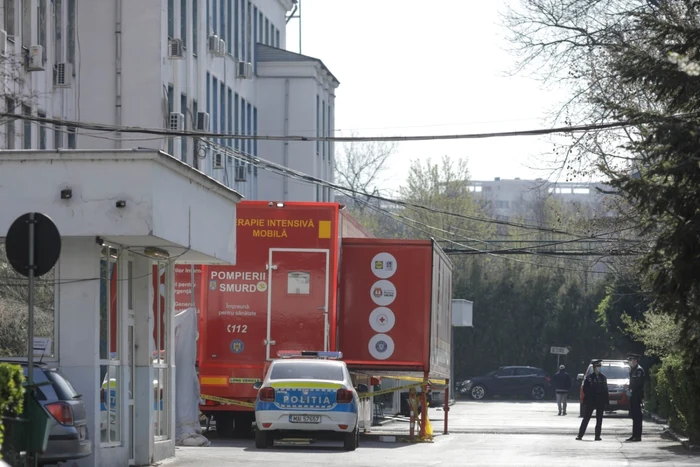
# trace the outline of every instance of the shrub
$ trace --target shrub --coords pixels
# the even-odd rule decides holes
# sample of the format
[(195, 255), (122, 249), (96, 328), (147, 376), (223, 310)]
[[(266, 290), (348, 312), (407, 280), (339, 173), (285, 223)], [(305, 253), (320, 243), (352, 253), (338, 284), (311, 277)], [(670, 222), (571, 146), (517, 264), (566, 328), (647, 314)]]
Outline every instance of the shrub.
[[(22, 367), (18, 365), (0, 363), (0, 416), (5, 417), (16, 417), (23, 412), (24, 389), (22, 385), (24, 379)], [(2, 419), (0, 419), (0, 446), (2, 446), (4, 429)]]
[(653, 398), (660, 415), (668, 417), (671, 427), (685, 434), (694, 442), (700, 441), (700, 369), (691, 365), (686, 359), (679, 355), (673, 354), (663, 358), (660, 366), (652, 372)]

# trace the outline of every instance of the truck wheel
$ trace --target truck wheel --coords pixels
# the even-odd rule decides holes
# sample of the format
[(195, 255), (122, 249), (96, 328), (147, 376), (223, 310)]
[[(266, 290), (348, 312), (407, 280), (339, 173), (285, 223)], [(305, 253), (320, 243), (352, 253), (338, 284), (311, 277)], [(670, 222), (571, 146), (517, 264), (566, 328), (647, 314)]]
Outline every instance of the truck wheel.
[(233, 418), (232, 413), (222, 412), (215, 415), (216, 427), (216, 431), (217, 435), (221, 438), (233, 438)]
[(344, 451), (354, 451), (359, 445), (359, 432), (357, 426), (352, 432), (344, 434)]
[(247, 438), (251, 435), (252, 425), (254, 418), (254, 413), (243, 412), (241, 413), (236, 413), (233, 419), (234, 420), (233, 435), (237, 438)]
[(255, 447), (258, 449), (265, 449), (269, 447), (272, 447), (273, 443), (273, 439), (270, 432), (262, 431), (255, 429)]

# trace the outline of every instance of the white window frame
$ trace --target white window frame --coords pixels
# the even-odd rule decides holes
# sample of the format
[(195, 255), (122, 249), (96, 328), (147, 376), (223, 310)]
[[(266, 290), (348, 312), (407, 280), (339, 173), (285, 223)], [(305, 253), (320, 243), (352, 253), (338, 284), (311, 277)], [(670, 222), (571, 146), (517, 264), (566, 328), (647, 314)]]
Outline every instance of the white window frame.
[[(108, 381), (105, 399), (108, 414), (107, 441), (102, 441), (101, 429), (99, 435), (100, 447), (118, 447), (123, 445), (124, 434), (123, 399), (123, 387), (124, 380), (122, 372), (122, 363), (121, 359), (123, 350), (122, 340), (123, 336), (122, 327), (123, 295), (123, 282), (119, 276), (120, 272), (121, 257), (123, 252), (120, 246), (112, 244), (104, 244), (103, 248), (108, 248), (107, 263), (107, 271), (117, 271), (117, 301), (116, 320), (117, 332), (116, 336), (117, 346), (115, 359), (111, 359), (111, 298), (111, 274), (107, 277), (106, 290), (107, 324), (106, 337), (108, 358), (104, 360), (100, 354), (99, 367), (106, 366), (107, 370), (106, 376)], [(113, 368), (117, 376), (116, 387), (116, 394), (117, 402), (115, 415), (118, 422), (118, 439), (111, 440), (111, 411), (109, 397), (111, 393), (110, 388), (110, 377)], [(116, 258), (112, 258), (111, 249), (116, 250)], [(102, 380), (98, 390), (102, 390)], [(100, 266), (100, 283), (102, 280)], [(100, 262), (103, 256), (101, 251)]]

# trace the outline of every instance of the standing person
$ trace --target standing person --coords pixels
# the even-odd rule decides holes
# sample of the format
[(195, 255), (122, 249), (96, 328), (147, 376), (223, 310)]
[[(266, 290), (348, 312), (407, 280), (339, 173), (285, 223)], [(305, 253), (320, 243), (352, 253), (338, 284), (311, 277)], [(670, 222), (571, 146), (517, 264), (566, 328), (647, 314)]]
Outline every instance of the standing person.
[(590, 361), (593, 367), (593, 371), (586, 377), (583, 386), (585, 411), (583, 419), (581, 423), (577, 440), (582, 440), (593, 412), (595, 409), (596, 413), (595, 441), (601, 441), (601, 434), (604, 409), (609, 402), (609, 394), (607, 382), (607, 378), (601, 372), (601, 368), (602, 360), (599, 359)]
[(642, 422), (643, 418), (642, 409), (645, 371), (639, 364), (640, 355), (636, 354), (629, 354), (628, 359), (630, 367), (630, 382), (627, 394), (630, 399), (630, 409), (629, 414), (633, 421), (633, 432), (632, 436), (625, 441), (632, 442), (637, 442), (641, 441), (642, 433)]
[(567, 409), (568, 393), (572, 385), (572, 381), (569, 375), (565, 370), (565, 365), (560, 365), (559, 370), (553, 377), (556, 394), (556, 398), (558, 409), (558, 416), (567, 415)]

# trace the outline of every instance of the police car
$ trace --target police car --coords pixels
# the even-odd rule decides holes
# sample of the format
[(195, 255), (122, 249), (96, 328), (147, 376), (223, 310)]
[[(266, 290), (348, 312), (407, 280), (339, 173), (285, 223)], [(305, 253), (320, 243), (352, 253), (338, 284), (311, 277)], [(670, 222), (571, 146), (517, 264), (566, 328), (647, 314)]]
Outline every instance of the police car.
[(272, 361), (263, 382), (255, 383), (254, 387), (259, 390), (255, 405), (255, 419), (256, 427), (255, 440), (256, 448), (263, 449), (272, 446), (275, 438), (297, 437), (327, 439), (343, 439), (345, 451), (354, 451), (359, 445), (358, 413), (359, 399), (346, 364), (338, 359), (342, 358), (341, 352), (292, 351), (278, 353), (279, 359)]

